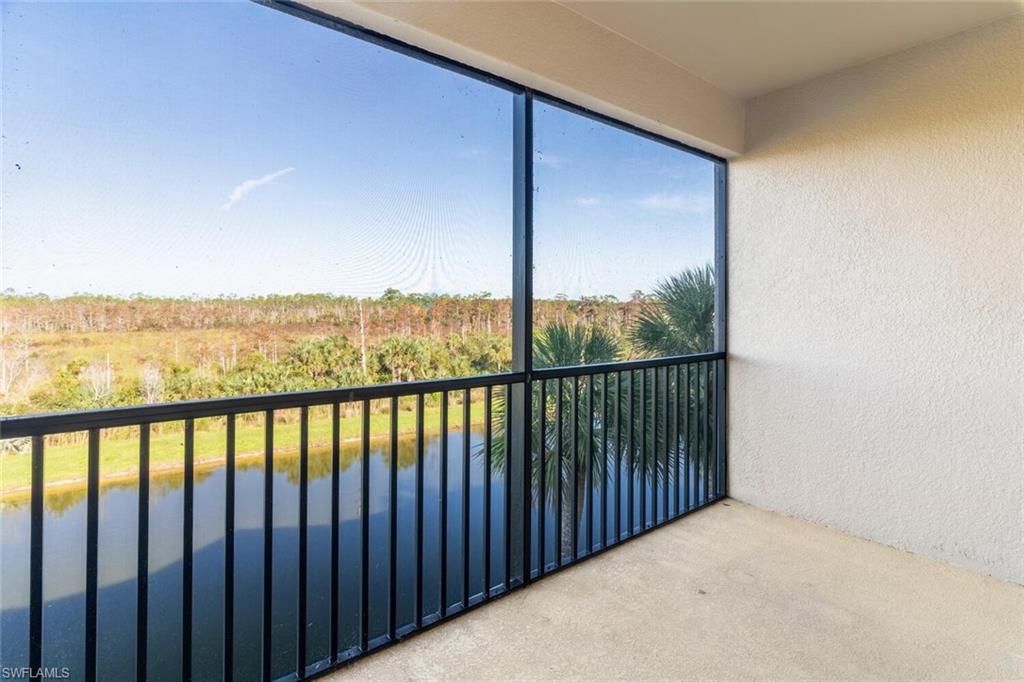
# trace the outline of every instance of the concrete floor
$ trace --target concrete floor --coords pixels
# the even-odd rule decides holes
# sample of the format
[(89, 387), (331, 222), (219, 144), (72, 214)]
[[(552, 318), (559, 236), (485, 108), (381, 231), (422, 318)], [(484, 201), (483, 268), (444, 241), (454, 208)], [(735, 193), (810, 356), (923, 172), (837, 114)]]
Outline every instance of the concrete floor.
[(763, 679), (767, 680), (900, 679), (959, 680), (1024, 679), (1024, 588), (730, 500), (712, 507), (363, 660), (333, 675), (337, 679), (512, 679), (535, 680), (570, 679)]

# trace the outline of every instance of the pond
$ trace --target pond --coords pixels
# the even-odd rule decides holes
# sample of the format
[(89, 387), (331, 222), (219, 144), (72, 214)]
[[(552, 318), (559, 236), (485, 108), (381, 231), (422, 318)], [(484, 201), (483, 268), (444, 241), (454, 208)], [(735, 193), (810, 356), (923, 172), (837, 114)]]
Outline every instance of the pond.
[[(98, 666), (100, 679), (127, 679), (134, 676), (136, 647), (137, 481), (103, 485), (99, 502)], [(77, 680), (84, 661), (86, 515), (84, 491), (47, 494), (44, 506), (44, 569), (43, 664), (48, 667), (68, 666)], [(149, 555), (148, 670), (152, 680), (180, 679), (183, 479), (179, 473), (151, 475)], [(225, 469), (220, 465), (196, 470), (194, 490), (193, 671), (195, 679), (220, 679), (222, 666), (224, 558)], [(236, 469), (234, 666), (238, 680), (259, 677), (262, 609), (264, 467), (261, 459), (240, 460)], [(273, 676), (287, 675), (295, 666), (298, 548), (298, 460), (294, 454), (275, 453), (273, 558)], [(310, 448), (308, 493), (307, 662), (329, 656), (331, 449)], [(7, 504), (0, 515), (3, 542), (0, 557), (0, 656), (5, 666), (27, 666), (29, 506)], [(358, 645), (360, 638), (360, 511), (361, 461), (357, 442), (342, 446), (339, 499), (339, 652)], [(388, 478), (390, 459), (387, 440), (373, 440), (370, 455), (370, 562), (369, 639), (387, 632), (388, 574)], [(398, 627), (414, 621), (416, 553), (415, 523), (416, 495), (415, 439), (399, 439), (397, 601)], [(439, 611), (440, 434), (424, 439), (424, 614)], [(448, 432), (448, 602), (453, 606), (462, 600), (462, 432)], [(484, 484), (483, 431), (470, 431), (470, 590), (473, 596), (483, 592)], [(504, 582), (504, 467), (496, 457), (491, 479), (491, 585)], [(545, 516), (547, 562), (554, 562), (556, 535), (551, 492)], [(594, 480), (593, 508), (601, 509), (601, 486)], [(623, 508), (631, 477), (621, 476)], [(635, 495), (634, 512), (639, 520), (639, 495)], [(581, 495), (580, 519), (588, 515)], [(650, 484), (645, 497), (650, 510)], [(625, 508), (620, 519), (625, 534)]]

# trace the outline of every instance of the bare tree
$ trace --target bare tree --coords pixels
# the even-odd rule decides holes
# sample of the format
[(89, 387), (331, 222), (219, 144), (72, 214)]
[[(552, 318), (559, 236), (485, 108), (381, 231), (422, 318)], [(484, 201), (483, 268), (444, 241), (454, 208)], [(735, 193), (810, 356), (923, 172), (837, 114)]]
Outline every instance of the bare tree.
[(27, 371), (31, 352), (31, 344), (28, 334), (22, 334), (12, 340), (5, 335), (0, 343), (0, 398), (7, 399), (11, 392), (15, 382)]
[(104, 362), (94, 361), (85, 366), (82, 371), (82, 377), (87, 383), (92, 395), (93, 399), (98, 402), (102, 401), (110, 395), (112, 384), (112, 370), (108, 354)]
[(159, 402), (162, 396), (163, 386), (161, 370), (159, 363), (150, 361), (144, 364), (141, 374), (140, 387), (145, 402), (150, 404)]
[(364, 319), (363, 302), (361, 298), (358, 300), (359, 322), (360, 346), (361, 367), (363, 377), (367, 377), (367, 362), (366, 339), (365, 321)]

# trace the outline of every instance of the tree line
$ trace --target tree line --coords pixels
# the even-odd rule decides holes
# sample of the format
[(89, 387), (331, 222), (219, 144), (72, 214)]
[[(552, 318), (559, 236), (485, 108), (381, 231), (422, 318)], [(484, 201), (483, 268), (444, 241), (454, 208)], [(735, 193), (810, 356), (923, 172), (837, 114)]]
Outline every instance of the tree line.
[[(466, 295), (413, 294), (389, 288), (377, 299), (327, 294), (298, 294), (262, 296), (156, 297), (139, 294), (123, 297), (81, 294), (53, 299), (43, 294), (25, 295), (8, 290), (0, 294), (6, 333), (69, 333), (157, 331), (242, 328), (256, 326), (331, 326), (349, 337), (361, 330), (373, 339), (393, 334), (441, 336), (483, 331), (506, 335), (510, 334), (512, 309), (510, 298), (495, 298), (488, 292)], [(598, 297), (539, 299), (533, 303), (537, 323), (579, 319), (622, 327), (643, 308), (647, 296), (638, 290), (625, 302), (611, 296)]]
[[(379, 298), (367, 299), (320, 294), (254, 297), (183, 298), (76, 296), (56, 299), (5, 292), (0, 298), (4, 311), (0, 340), (0, 411), (7, 414), (60, 411), (472, 375), (508, 371), (511, 365), (511, 302), (484, 293), (472, 296), (406, 294), (390, 289)], [(658, 284), (650, 296), (637, 292), (628, 302), (609, 297), (534, 301), (535, 362), (542, 366), (568, 365), (647, 356), (681, 354), (709, 350), (713, 342), (714, 280), (710, 266), (686, 270)], [(190, 330), (242, 330), (250, 334), (256, 328), (258, 340), (245, 347), (220, 348), (220, 362), (198, 361), (196, 353), (154, 353), (150, 347), (130, 348), (135, 332), (162, 334)], [(129, 345), (121, 359), (88, 354), (86, 338), (107, 335)], [(73, 356), (54, 366), (43, 366), (48, 344), (73, 346)]]

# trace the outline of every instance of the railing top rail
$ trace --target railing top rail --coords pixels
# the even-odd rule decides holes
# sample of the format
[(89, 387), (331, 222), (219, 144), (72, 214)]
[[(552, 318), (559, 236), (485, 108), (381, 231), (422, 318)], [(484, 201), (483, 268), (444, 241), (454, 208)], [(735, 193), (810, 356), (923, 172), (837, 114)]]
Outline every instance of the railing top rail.
[[(136, 406), (0, 418), (0, 438), (14, 438), (198, 418), (341, 403), (391, 398), (525, 382), (526, 372), (511, 372), (458, 378), (394, 383), (330, 389), (199, 400)], [(725, 358), (725, 353), (714, 352), (689, 355), (577, 366), (537, 369), (532, 372), (531, 378), (540, 380), (618, 372), (719, 360)]]
[(532, 378), (539, 380), (620, 372), (683, 364), (691, 364), (725, 359), (725, 352), (710, 352), (694, 354), (595, 364), (537, 369), (532, 372)]
[(132, 425), (294, 408), (400, 397), (519, 383), (524, 381), (525, 373), (513, 372), (448, 379), (404, 382), (320, 390), (198, 400), (136, 406), (0, 418), (0, 438), (16, 438)]

